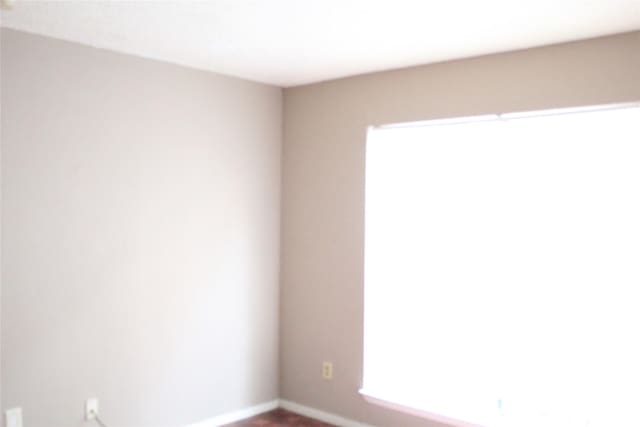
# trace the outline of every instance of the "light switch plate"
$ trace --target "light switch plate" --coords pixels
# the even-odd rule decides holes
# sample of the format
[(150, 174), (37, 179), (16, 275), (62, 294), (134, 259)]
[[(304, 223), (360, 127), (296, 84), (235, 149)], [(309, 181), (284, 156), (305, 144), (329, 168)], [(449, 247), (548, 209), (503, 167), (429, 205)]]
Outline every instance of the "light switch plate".
[(23, 427), (22, 420), (22, 408), (13, 408), (5, 411), (5, 423), (6, 427)]

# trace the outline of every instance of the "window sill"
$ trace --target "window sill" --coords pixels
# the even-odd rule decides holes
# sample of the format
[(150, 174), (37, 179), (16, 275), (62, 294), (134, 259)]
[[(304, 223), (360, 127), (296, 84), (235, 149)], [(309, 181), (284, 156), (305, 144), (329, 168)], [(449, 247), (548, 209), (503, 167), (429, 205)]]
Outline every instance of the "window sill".
[(410, 407), (381, 396), (364, 389), (360, 389), (359, 392), (367, 402), (376, 405), (398, 412), (438, 422), (450, 425), (456, 427), (484, 427), (480, 425), (463, 421), (453, 418), (412, 407)]

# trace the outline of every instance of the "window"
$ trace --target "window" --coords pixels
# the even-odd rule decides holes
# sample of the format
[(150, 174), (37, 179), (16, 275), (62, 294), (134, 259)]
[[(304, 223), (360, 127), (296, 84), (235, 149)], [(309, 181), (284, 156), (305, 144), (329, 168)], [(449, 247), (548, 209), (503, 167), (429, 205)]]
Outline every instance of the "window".
[(388, 403), (475, 425), (515, 427), (581, 427), (640, 426), (640, 248), (640, 107), (621, 107), (480, 117), (471, 120), (373, 128), (368, 133), (366, 167), (365, 300), (363, 394)]

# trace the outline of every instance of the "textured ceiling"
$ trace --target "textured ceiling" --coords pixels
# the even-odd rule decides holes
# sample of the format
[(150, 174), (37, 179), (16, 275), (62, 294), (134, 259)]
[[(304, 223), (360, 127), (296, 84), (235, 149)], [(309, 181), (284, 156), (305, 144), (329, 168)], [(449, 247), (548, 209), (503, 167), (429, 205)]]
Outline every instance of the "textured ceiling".
[(286, 87), (364, 73), (588, 38), (640, 29), (640, 0), (290, 0), (128, 1), (34, 1), (16, 0), (12, 10), (3, 10), (1, 18), (3, 26), (113, 50)]

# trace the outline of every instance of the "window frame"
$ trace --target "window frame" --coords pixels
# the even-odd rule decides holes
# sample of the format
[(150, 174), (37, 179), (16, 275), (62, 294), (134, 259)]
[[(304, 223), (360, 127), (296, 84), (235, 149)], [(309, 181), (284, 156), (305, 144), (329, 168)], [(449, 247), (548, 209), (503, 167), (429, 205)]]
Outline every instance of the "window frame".
[[(365, 143), (368, 143), (371, 132), (380, 129), (388, 129), (414, 127), (422, 127), (472, 123), (486, 121), (513, 120), (559, 115), (563, 115), (635, 108), (640, 108), (640, 102), (631, 102), (574, 107), (505, 113), (487, 114), (483, 115), (448, 118), (402, 123), (396, 123), (368, 126)], [(457, 427), (486, 427), (483, 425), (458, 419), (445, 415), (418, 408), (407, 406), (379, 394), (364, 387), (364, 363), (366, 345), (365, 340), (366, 333), (363, 333), (362, 376), (358, 392), (366, 402), (394, 411), (451, 425)], [(363, 297), (366, 290), (366, 241), (365, 243), (365, 261), (363, 265)], [(363, 298), (363, 331), (367, 329), (366, 320), (366, 298)], [(366, 218), (364, 235), (366, 239)], [(365, 175), (365, 189), (367, 184)], [(367, 167), (365, 159), (365, 171)]]

